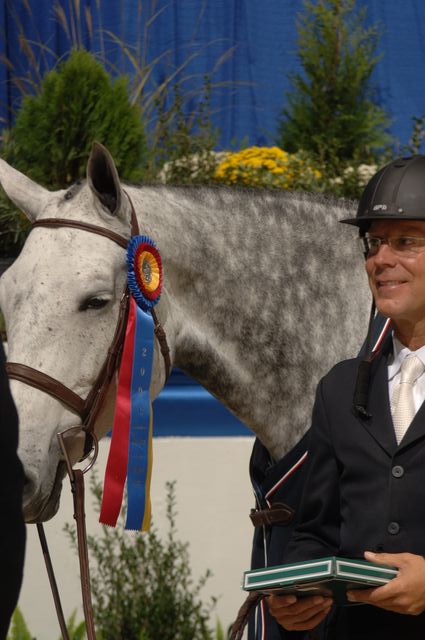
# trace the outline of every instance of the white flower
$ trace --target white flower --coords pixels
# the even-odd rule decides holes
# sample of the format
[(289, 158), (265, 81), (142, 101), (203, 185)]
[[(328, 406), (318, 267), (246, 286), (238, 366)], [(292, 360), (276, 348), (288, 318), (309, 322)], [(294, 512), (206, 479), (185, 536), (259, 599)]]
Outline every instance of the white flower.
[(206, 151), (200, 154), (193, 154), (189, 156), (179, 158), (173, 161), (168, 162), (164, 164), (157, 176), (160, 181), (165, 184), (173, 173), (173, 169), (185, 169), (192, 177), (196, 177), (199, 170), (204, 170), (206, 161), (216, 166), (224, 159), (228, 152), (222, 151), (218, 152), (212, 151)]
[(377, 166), (374, 164), (370, 165), (364, 164), (360, 164), (357, 169), (359, 177), (362, 182), (363, 183), (367, 183), (373, 176), (377, 171)]

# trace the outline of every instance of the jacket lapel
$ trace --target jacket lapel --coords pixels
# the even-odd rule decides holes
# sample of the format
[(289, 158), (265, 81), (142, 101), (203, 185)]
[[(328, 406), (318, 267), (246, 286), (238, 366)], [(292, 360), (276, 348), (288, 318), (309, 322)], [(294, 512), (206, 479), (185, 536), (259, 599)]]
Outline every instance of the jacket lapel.
[(394, 431), (390, 407), (390, 403), (388, 385), (388, 353), (381, 353), (377, 355), (372, 363), (369, 398), (369, 412), (372, 416), (368, 420), (364, 420), (363, 424), (370, 434), (389, 455), (393, 455), (397, 447), (397, 443)]
[(366, 419), (360, 416), (357, 417), (374, 440), (392, 457), (398, 448), (403, 448), (410, 445), (417, 440), (425, 437), (425, 400), (422, 404), (400, 444), (397, 445), (392, 419), (388, 386), (388, 360), (392, 347), (391, 332), (388, 332), (380, 349), (376, 354), (371, 364), (371, 369), (369, 389), (368, 410), (372, 417)]

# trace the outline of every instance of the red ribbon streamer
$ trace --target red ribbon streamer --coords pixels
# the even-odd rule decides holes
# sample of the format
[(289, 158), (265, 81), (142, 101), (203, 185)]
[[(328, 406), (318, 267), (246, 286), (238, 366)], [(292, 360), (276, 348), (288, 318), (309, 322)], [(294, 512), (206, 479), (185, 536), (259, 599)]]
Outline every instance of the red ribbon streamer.
[(110, 449), (105, 473), (104, 488), (102, 503), (99, 521), (103, 524), (115, 526), (120, 513), (127, 473), (130, 427), (131, 397), (131, 386), (133, 359), (133, 353), (136, 323), (136, 304), (132, 296), (130, 296), (130, 306), (122, 358), (119, 374), (114, 421)]

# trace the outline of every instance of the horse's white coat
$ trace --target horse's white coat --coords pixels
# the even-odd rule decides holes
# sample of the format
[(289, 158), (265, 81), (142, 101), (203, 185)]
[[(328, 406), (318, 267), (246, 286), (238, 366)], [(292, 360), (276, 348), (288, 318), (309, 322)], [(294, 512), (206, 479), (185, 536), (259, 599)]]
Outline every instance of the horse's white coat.
[[(255, 431), (276, 458), (284, 454), (307, 428), (314, 386), (331, 364), (345, 356), (355, 354), (366, 331), (369, 297), (360, 256), (355, 255), (354, 231), (336, 223), (348, 213), (342, 203), (305, 195), (290, 195), (222, 190), (127, 186), (125, 190), (135, 206), (141, 231), (156, 240), (164, 262), (164, 289), (157, 311), (167, 333), (173, 362), (204, 385)], [(0, 304), (6, 318), (9, 347), (8, 359), (44, 371), (85, 398), (100, 368), (113, 335), (119, 301), (125, 282), (125, 251), (110, 240), (76, 229), (34, 228), (20, 256), (0, 280)], [(33, 219), (55, 217), (74, 219), (108, 227), (126, 237), (130, 235), (130, 211), (128, 197), (121, 188), (113, 161), (103, 146), (95, 145), (88, 164), (88, 181), (82, 186), (51, 194), (0, 160), (0, 181), (9, 197)], [(12, 380), (12, 390), (19, 412), (21, 433), (20, 454), (29, 480), (24, 505), (27, 520), (49, 519), (57, 509), (63, 472), (55, 436), (58, 430), (79, 422), (75, 416), (52, 397)], [(155, 397), (163, 385), (164, 365), (156, 350), (151, 395)], [(110, 393), (110, 403), (95, 428), (101, 436), (110, 428), (114, 393)]]

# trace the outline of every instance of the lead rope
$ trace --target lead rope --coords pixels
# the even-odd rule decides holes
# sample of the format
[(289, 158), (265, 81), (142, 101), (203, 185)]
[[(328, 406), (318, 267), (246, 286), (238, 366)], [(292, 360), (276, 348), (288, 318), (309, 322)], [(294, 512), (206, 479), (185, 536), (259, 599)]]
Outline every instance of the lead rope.
[[(74, 516), (77, 528), (77, 541), (80, 571), (81, 590), (85, 623), (86, 627), (87, 640), (96, 640), (91, 593), (89, 564), (84, 503), (84, 475), (93, 465), (97, 458), (98, 452), (98, 442), (96, 436), (92, 433), (94, 452), (92, 458), (84, 470), (72, 468), (64, 441), (64, 436), (70, 432), (81, 431), (81, 426), (70, 428), (58, 434), (58, 440), (64, 456), (68, 473), (70, 478), (74, 509)], [(65, 620), (45, 534), (42, 523), (37, 523), (37, 526), (55, 606), (63, 640), (70, 640)]]
[(74, 504), (74, 518), (76, 519), (77, 527), (78, 552), (79, 556), (81, 586), (84, 615), (86, 625), (87, 640), (96, 640), (93, 610), (92, 604), (88, 552), (85, 518), (84, 501), (84, 475), (82, 470), (78, 469), (74, 471), (74, 481), (71, 481)]
[[(81, 590), (82, 595), (83, 607), (87, 638), (89, 640), (96, 640), (93, 610), (91, 596), (90, 576), (85, 518), (84, 501), (84, 473), (81, 469), (72, 470), (72, 477), (70, 477), (74, 508), (74, 519), (76, 520), (78, 553), (79, 557)], [(37, 522), (37, 528), (45, 562), (58, 620), (63, 640), (70, 640), (61, 602), (45, 534), (43, 524)]]
[[(90, 577), (85, 519), (84, 502), (84, 472), (79, 469), (73, 471), (73, 477), (71, 480), (71, 487), (73, 496), (74, 508), (74, 517), (76, 521), (77, 529), (77, 537), (83, 607), (87, 638), (89, 640), (96, 640), (93, 610), (91, 596)], [(37, 523), (37, 528), (43, 553), (58, 620), (63, 640), (70, 640), (58, 590), (50, 555), (44, 530), (42, 523)]]
[(37, 529), (38, 533), (49, 580), (59, 624), (62, 634), (63, 640), (70, 640), (64, 616), (59, 593), (55, 577), (50, 555), (44, 530), (43, 523), (37, 523)]
[(232, 626), (229, 640), (241, 640), (243, 635), (244, 630), (248, 622), (251, 613), (258, 605), (264, 597), (264, 594), (254, 591), (249, 594), (239, 610), (237, 617)]

